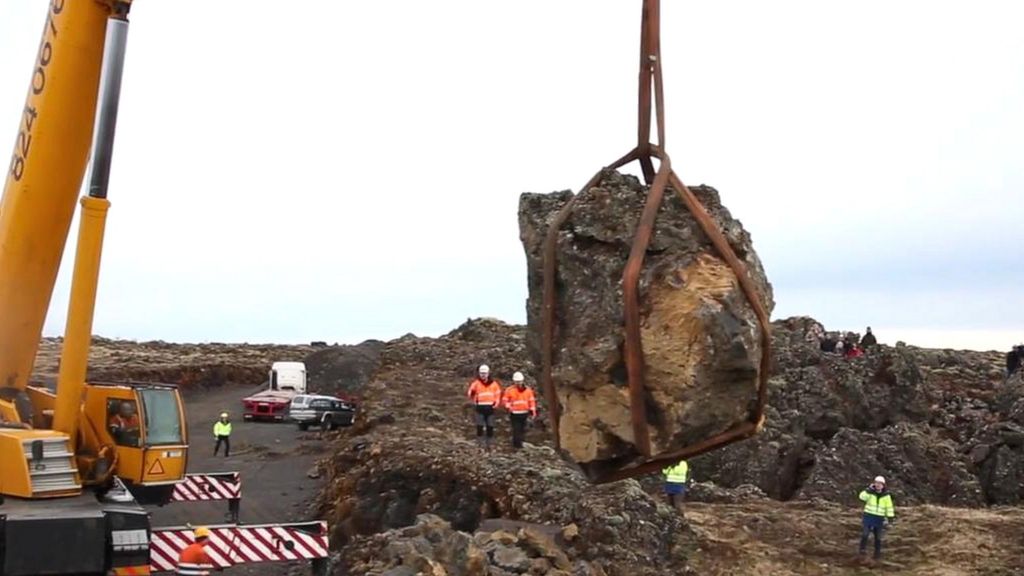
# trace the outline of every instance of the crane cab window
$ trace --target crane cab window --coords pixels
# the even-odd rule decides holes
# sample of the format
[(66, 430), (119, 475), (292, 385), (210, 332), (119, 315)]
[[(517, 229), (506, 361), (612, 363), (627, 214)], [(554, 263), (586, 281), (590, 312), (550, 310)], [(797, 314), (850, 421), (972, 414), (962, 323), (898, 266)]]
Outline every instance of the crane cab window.
[(138, 389), (144, 408), (146, 427), (146, 442), (148, 446), (159, 445), (172, 445), (183, 444), (183, 437), (179, 396), (175, 390), (163, 388)]
[(128, 446), (140, 446), (140, 423), (137, 406), (135, 400), (110, 399), (107, 403), (107, 425), (111, 435), (117, 445)]

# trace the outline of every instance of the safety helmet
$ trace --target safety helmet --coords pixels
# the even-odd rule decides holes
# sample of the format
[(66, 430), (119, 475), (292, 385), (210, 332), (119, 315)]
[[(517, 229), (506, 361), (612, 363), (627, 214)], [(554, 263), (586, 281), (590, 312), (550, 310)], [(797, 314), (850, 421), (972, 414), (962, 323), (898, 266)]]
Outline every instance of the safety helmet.
[(486, 364), (482, 364), (477, 371), (481, 374), (489, 374), (490, 370), (488, 366)]
[(882, 476), (877, 476), (874, 478), (874, 482), (882, 484), (885, 484), (886, 482), (885, 478)]
[(210, 530), (206, 527), (197, 527), (194, 531), (194, 535), (196, 539), (203, 538), (208, 538), (210, 534)]
[(228, 416), (229, 416), (227, 412), (223, 412), (221, 413), (220, 414), (220, 418), (228, 418)]
[(523, 374), (522, 373), (517, 371), (513, 374), (512, 378), (513, 382), (519, 383), (520, 382), (524, 382), (525, 379)]

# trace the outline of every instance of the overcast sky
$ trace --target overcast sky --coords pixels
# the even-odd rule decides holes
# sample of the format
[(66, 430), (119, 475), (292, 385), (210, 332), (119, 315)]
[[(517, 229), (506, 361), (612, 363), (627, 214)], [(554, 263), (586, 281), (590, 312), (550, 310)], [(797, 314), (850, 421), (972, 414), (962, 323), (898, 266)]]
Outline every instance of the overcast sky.
[[(111, 203), (94, 332), (110, 337), (197, 341), (340, 341), (444, 333), (468, 317), (491, 316), (525, 322), (526, 268), (515, 216), (519, 193), (577, 189), (594, 171), (634, 146), (639, 0), (396, 0), (389, 2), (219, 0), (202, 4), (141, 0), (134, 4), (110, 192)], [(1020, 2), (665, 1), (663, 8), (668, 147), (683, 181), (714, 186), (752, 235), (777, 296), (774, 318), (810, 314), (832, 328), (874, 328), (883, 342), (903, 338), (922, 345), (1004, 349), (1024, 337), (1024, 18)], [(13, 143), (46, 12), (44, 0), (1, 0), (0, 5), (0, 142)], [(61, 334), (69, 287), (64, 266), (45, 333)]]

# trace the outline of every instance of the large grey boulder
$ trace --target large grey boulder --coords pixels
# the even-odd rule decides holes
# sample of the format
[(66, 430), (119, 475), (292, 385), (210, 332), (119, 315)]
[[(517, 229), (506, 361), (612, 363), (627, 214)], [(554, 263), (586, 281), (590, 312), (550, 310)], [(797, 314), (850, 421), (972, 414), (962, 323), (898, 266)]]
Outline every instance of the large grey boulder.
[[(645, 407), (653, 455), (669, 453), (726, 430), (748, 419), (755, 402), (761, 353), (761, 327), (734, 274), (675, 193), (669, 189), (664, 198), (640, 275), (641, 340), (645, 358)], [(602, 183), (580, 194), (558, 236), (557, 306), (552, 373), (560, 407), (559, 434), (562, 448), (591, 474), (633, 463), (640, 455), (632, 429), (624, 348), (624, 325), (622, 275), (647, 196), (647, 188), (633, 177), (606, 170)], [(573, 197), (567, 192), (521, 195), (518, 224), (528, 263), (528, 348), (539, 368), (541, 361), (541, 305), (543, 297), (543, 247), (547, 231), (559, 210)], [(770, 314), (773, 305), (771, 288), (748, 234), (722, 205), (715, 189), (703, 186), (692, 188), (724, 234), (761, 293), (763, 307)]]

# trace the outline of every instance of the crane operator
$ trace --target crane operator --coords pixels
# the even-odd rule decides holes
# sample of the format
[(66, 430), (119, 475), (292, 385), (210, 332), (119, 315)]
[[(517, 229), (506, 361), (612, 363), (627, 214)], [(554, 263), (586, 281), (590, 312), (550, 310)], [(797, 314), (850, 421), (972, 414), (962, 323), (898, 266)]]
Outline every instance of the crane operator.
[(140, 425), (134, 402), (125, 400), (121, 402), (118, 412), (110, 418), (109, 427), (112, 435), (117, 443), (123, 445), (137, 445), (139, 437)]

